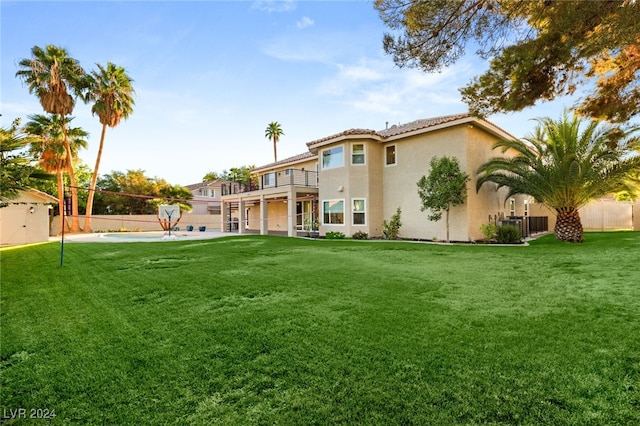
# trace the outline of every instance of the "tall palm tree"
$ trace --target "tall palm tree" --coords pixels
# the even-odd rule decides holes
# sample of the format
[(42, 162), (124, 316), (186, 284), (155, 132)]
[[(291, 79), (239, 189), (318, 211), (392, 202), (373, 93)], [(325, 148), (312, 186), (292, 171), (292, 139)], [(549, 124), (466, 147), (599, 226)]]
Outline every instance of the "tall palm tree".
[(128, 76), (124, 68), (108, 62), (106, 68), (97, 63), (98, 70), (90, 73), (88, 78), (89, 90), (87, 96), (87, 100), (93, 100), (92, 113), (97, 115), (102, 126), (101, 137), (88, 195), (84, 228), (84, 232), (92, 232), (91, 221), (95, 191), (107, 127), (116, 127), (122, 119), (127, 119), (133, 111), (134, 99), (133, 101), (134, 90), (131, 84), (133, 80)]
[[(87, 132), (80, 128), (69, 128), (68, 125), (74, 117), (65, 117), (56, 114), (46, 115), (37, 114), (28, 116), (29, 120), (22, 131), (31, 136), (31, 153), (38, 157), (40, 165), (44, 171), (55, 174), (57, 179), (59, 212), (64, 208), (64, 194), (63, 171), (73, 167), (79, 150), (87, 147)], [(65, 144), (65, 129), (72, 157), (68, 156)], [(60, 229), (66, 228), (62, 213), (60, 219)]]
[(538, 119), (538, 124), (533, 133), (523, 141), (500, 141), (493, 148), (501, 148), (504, 154), (507, 150), (515, 154), (511, 158), (497, 157), (490, 160), (478, 169), (477, 191), (487, 182), (497, 183), (498, 187), (508, 187), (507, 199), (516, 194), (527, 194), (556, 213), (557, 219), (554, 232), (559, 241), (583, 242), (583, 230), (578, 210), (591, 200), (619, 190), (635, 191), (638, 187), (638, 171), (640, 167), (640, 155), (631, 149), (637, 138), (632, 136), (639, 128), (607, 125), (597, 121), (584, 122), (576, 116), (570, 118), (566, 112), (557, 122), (549, 118)]
[[(16, 76), (22, 79), (27, 85), (30, 93), (34, 93), (38, 97), (45, 112), (60, 115), (64, 117), (72, 114), (75, 104), (75, 97), (82, 96), (86, 88), (86, 80), (84, 71), (77, 60), (70, 57), (65, 49), (52, 45), (48, 45), (43, 49), (38, 46), (34, 46), (31, 51), (31, 58), (22, 59), (19, 63), (20, 69), (16, 72)], [(72, 216), (71, 231), (76, 232), (80, 231), (78, 215), (78, 201), (76, 184), (72, 161), (67, 161), (67, 170), (71, 184), (72, 200)], [(66, 124), (63, 119), (63, 133), (65, 150), (68, 158), (73, 158), (66, 130)]]
[(273, 141), (274, 157), (274, 162), (277, 162), (277, 149), (276, 145), (281, 136), (285, 135), (284, 134), (280, 124), (277, 122), (272, 122), (268, 124), (268, 125), (265, 131), (265, 138), (269, 139)]

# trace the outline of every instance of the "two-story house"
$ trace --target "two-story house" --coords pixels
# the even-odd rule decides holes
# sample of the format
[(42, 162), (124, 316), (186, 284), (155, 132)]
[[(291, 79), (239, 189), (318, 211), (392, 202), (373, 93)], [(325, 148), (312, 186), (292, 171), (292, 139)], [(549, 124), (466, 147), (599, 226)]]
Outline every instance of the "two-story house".
[(222, 191), (221, 187), (229, 182), (217, 179), (184, 186), (192, 192), (193, 198), (190, 200), (192, 207), (191, 213), (195, 215), (219, 215), (221, 210), (221, 197)]
[[(400, 236), (405, 238), (426, 239), (445, 239), (446, 231), (444, 220), (437, 222), (428, 221), (426, 212), (422, 212), (417, 184), (421, 176), (429, 174), (429, 162), (433, 156), (447, 156), (457, 158), (462, 168), (470, 177), (465, 203), (452, 209), (450, 216), (451, 240), (466, 241), (483, 238), (479, 226), (498, 217), (527, 215), (528, 201), (525, 197), (505, 200), (506, 189), (496, 191), (495, 186), (484, 185), (478, 193), (475, 189), (476, 171), (481, 164), (502, 153), (491, 149), (497, 140), (514, 139), (510, 134), (488, 121), (465, 114), (457, 114), (396, 125), (378, 131), (366, 129), (352, 129), (307, 143), (308, 151), (297, 156), (256, 168), (257, 184), (249, 187), (223, 186), (222, 205), (222, 230), (254, 231), (263, 234), (279, 232), (290, 236), (305, 235), (316, 226), (321, 236), (330, 231), (338, 231), (350, 236), (359, 230), (373, 237), (382, 235), (382, 221), (390, 219), (398, 207), (402, 210)], [(238, 216), (231, 227), (231, 216)]]

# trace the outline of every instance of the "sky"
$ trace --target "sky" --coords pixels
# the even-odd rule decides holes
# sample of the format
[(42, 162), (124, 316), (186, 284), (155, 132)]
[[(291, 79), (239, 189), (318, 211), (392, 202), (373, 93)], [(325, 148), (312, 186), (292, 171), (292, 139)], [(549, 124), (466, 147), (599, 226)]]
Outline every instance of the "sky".
[[(7, 127), (18, 116), (24, 125), (29, 115), (43, 113), (38, 101), (15, 75), (20, 60), (31, 56), (31, 48), (51, 44), (62, 47), (88, 71), (110, 62), (125, 68), (136, 92), (133, 115), (114, 128), (108, 128), (99, 172), (102, 176), (113, 171), (144, 170), (146, 176), (161, 178), (176, 186), (201, 182), (205, 174), (246, 165), (261, 166), (273, 162), (273, 143), (264, 137), (267, 124), (276, 120), (285, 132), (277, 146), (279, 160), (306, 152), (306, 143), (353, 128), (380, 130), (389, 125), (468, 111), (457, 90), (488, 68), (486, 63), (471, 53), (440, 73), (428, 74), (413, 68), (398, 68), (382, 49), (382, 36), (387, 31), (371, 1), (306, 1), (302, 0), (268, 1), (0, 1), (1, 35), (0, 124)], [(517, 137), (525, 137), (535, 126), (534, 117), (559, 117), (575, 100), (564, 97), (515, 113), (493, 115), (487, 119)], [(90, 132), (88, 149), (80, 152), (81, 161), (94, 168), (102, 127), (87, 105), (77, 102), (72, 125)]]

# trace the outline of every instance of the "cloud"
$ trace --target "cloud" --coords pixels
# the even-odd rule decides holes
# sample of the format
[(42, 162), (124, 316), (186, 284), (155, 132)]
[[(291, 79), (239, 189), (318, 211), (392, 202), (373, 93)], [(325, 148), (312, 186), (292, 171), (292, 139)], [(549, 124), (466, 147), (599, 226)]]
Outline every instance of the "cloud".
[(295, 0), (255, 0), (252, 5), (252, 9), (255, 9), (268, 12), (268, 13), (277, 12), (286, 12), (294, 10), (296, 7)]
[(461, 111), (466, 109), (460, 98), (458, 90), (468, 79), (473, 70), (470, 64), (462, 62), (447, 69), (443, 72), (428, 74), (415, 69), (402, 69), (395, 67), (391, 61), (386, 58), (361, 58), (356, 62), (336, 65), (337, 71), (332, 77), (325, 80), (317, 87), (318, 95), (334, 98), (336, 102), (349, 106), (355, 110), (404, 117), (412, 117), (417, 113), (422, 114), (426, 112), (437, 115), (442, 111)]
[(304, 16), (301, 20), (296, 23), (297, 28), (299, 29), (303, 29), (314, 25), (315, 24), (314, 20), (306, 16)]

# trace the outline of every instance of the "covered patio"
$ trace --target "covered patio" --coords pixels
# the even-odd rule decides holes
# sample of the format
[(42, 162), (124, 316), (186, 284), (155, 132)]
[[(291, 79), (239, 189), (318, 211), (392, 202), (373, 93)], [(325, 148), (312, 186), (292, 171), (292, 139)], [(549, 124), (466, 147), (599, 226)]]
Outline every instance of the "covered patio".
[(316, 172), (294, 169), (287, 169), (282, 171), (262, 175), (258, 183), (249, 185), (231, 184), (224, 188), (221, 200), (221, 232), (258, 233), (262, 235), (276, 234), (289, 236), (310, 235), (317, 231), (317, 205), (318, 189)]

